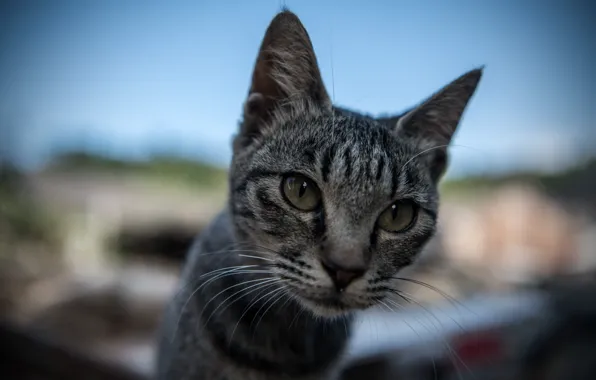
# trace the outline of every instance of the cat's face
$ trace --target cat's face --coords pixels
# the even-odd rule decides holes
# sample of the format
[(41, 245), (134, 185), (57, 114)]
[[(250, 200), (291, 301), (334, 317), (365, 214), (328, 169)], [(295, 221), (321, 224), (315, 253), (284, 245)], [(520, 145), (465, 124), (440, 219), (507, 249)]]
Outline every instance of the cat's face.
[(273, 20), (266, 33), (257, 61), (240, 131), (234, 142), (234, 155), (230, 177), (230, 209), (239, 241), (251, 243), (262, 254), (272, 275), (282, 279), (289, 293), (318, 315), (331, 316), (382, 303), (395, 287), (395, 275), (413, 261), (435, 230), (438, 204), (437, 184), (446, 166), (446, 148), (480, 77), (480, 70), (473, 71), (457, 79), (417, 107), (398, 117), (378, 119), (336, 109), (332, 106), (322, 81), (309, 37), (296, 16), (289, 12), (282, 12)]

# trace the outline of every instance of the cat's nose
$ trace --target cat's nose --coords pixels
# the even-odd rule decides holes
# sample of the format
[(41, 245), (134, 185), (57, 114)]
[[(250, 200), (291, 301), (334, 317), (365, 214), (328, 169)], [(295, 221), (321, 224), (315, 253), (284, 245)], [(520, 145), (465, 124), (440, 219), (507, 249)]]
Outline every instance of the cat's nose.
[(362, 266), (356, 267), (344, 267), (332, 261), (328, 260), (322, 260), (321, 262), (323, 267), (328, 274), (332, 280), (337, 290), (341, 292), (352, 282), (356, 279), (362, 276), (365, 272), (366, 268)]

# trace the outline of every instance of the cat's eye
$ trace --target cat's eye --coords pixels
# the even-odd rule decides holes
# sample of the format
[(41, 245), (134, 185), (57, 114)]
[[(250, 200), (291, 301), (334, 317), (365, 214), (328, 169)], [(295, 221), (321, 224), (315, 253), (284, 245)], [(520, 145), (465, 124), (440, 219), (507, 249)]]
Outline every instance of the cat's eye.
[(381, 215), (379, 216), (377, 224), (382, 229), (391, 232), (399, 232), (404, 231), (411, 227), (415, 220), (417, 211), (415, 204), (408, 201), (397, 201), (383, 211)]
[(321, 193), (317, 185), (312, 180), (302, 175), (294, 174), (285, 177), (282, 181), (282, 193), (285, 199), (293, 206), (303, 211), (311, 211), (319, 207), (321, 200)]

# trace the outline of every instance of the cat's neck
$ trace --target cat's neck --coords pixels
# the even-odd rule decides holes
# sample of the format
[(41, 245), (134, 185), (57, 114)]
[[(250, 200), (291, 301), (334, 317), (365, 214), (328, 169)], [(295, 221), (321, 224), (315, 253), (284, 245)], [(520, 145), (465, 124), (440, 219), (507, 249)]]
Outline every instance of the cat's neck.
[[(207, 333), (213, 344), (237, 362), (261, 370), (300, 375), (321, 370), (336, 360), (343, 351), (349, 338), (351, 317), (329, 320), (314, 316), (311, 312), (306, 310), (294, 299), (284, 294), (283, 283), (270, 280), (271, 274), (239, 273), (234, 275), (223, 276), (207, 285), (194, 299), (197, 309), (202, 311), (200, 317)], [(202, 247), (194, 252), (194, 275), (207, 273), (216, 270), (251, 263), (250, 259), (227, 253), (212, 255), (218, 257), (209, 257), (206, 253), (218, 251), (234, 245), (228, 217), (224, 211), (203, 235), (210, 236), (201, 242)]]

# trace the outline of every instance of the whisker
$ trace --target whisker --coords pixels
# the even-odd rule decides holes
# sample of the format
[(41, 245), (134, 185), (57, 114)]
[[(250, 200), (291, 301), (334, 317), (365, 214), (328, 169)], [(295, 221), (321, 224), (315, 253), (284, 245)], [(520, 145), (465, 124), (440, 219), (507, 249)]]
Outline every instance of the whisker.
[[(290, 292), (289, 291), (285, 291), (287, 292), (285, 293), (287, 297), (286, 301), (279, 307), (282, 308), (288, 303), (288, 302), (294, 298)], [(289, 288), (289, 286), (285, 286), (288, 288)]]
[[(181, 319), (187, 306), (190, 301), (199, 291), (215, 281), (229, 276), (246, 273), (247, 274), (270, 274), (272, 272), (264, 269), (276, 266), (273, 259), (277, 255), (278, 261), (281, 257), (275, 250), (249, 242), (236, 242), (216, 251), (205, 252), (199, 253), (199, 256), (203, 256), (221, 254), (229, 255), (234, 253), (240, 257), (255, 259), (270, 262), (270, 264), (246, 265), (240, 265), (218, 268), (206, 273), (201, 274), (190, 279), (187, 283), (178, 290), (174, 296), (176, 298), (188, 289), (194, 286), (198, 285), (190, 294), (180, 310), (172, 337), (174, 340)], [(200, 281), (206, 279), (203, 283)], [(201, 282), (199, 286), (197, 282)], [(248, 249), (241, 249), (245, 247)]]
[(260, 273), (269, 273), (268, 271), (264, 271), (250, 268), (257, 268), (261, 267), (256, 265), (254, 266), (241, 266), (222, 268), (209, 272), (209, 273), (194, 277), (194, 278), (188, 281), (189, 283), (181, 288), (177, 292), (176, 297), (180, 295), (180, 293), (197, 284), (204, 277), (213, 276), (200, 285), (199, 288), (195, 289), (193, 293), (190, 297), (194, 296), (197, 291), (209, 284), (221, 278), (240, 273)]
[(273, 300), (270, 305), (262, 314), (254, 328), (253, 332), (253, 336), (255, 332), (256, 332), (261, 321), (268, 311), (281, 299), (286, 295), (287, 287), (288, 286), (284, 285), (279, 289), (279, 292), (275, 293), (276, 298), (273, 297), (275, 296), (271, 296), (270, 300)]
[(400, 172), (412, 161), (416, 158), (430, 151), (437, 149), (449, 147), (449, 144), (442, 144), (444, 145), (440, 145), (429, 148), (421, 151), (416, 154), (409, 159), (403, 164), (401, 170), (400, 168)]
[(251, 243), (257, 248), (262, 249), (270, 253), (277, 255), (279, 255), (280, 254), (276, 251), (268, 247), (263, 246), (256, 243)]
[[(264, 298), (272, 294), (272, 293), (275, 294), (281, 290), (285, 289), (283, 288), (278, 288), (263, 295), (257, 300), (256, 299), (255, 303)], [(254, 320), (259, 313), (262, 308), (270, 301), (268, 300), (261, 305), (261, 306), (257, 311), (253, 317), (250, 324), (251, 328), (254, 321)], [(255, 330), (253, 328), (253, 341), (254, 339), (254, 334)]]
[[(245, 272), (239, 272), (242, 271), (249, 270), (253, 273), (262, 273), (264, 269), (274, 265), (266, 264), (259, 264), (255, 265), (242, 265), (232, 266), (220, 268), (215, 269), (209, 272), (198, 275), (188, 280), (188, 284), (177, 291), (179, 292), (183, 291), (194, 285), (198, 281), (204, 278), (210, 276), (214, 276), (206, 282), (205, 285), (219, 278), (218, 276), (226, 275), (232, 273), (247, 273)], [(258, 268), (261, 272), (257, 271)], [(270, 273), (266, 271), (264, 273)]]
[[(266, 265), (275, 266), (274, 260), (253, 255), (239, 254), (238, 256), (242, 257), (243, 256), (272, 262), (272, 264), (245, 265), (241, 265), (219, 268), (192, 278), (188, 280), (188, 284), (179, 288), (174, 297), (175, 299), (179, 294), (192, 286), (199, 279), (225, 271), (229, 269), (241, 268), (245, 269), (249, 268), (266, 267)], [(217, 251), (199, 253), (200, 256), (215, 254), (236, 254), (240, 252), (254, 253), (270, 255), (271, 258), (276, 251), (268, 250), (264, 252), (246, 249), (230, 249), (230, 248), (250, 244), (248, 243), (236, 243), (234, 244), (230, 244), (222, 249)], [(255, 244), (251, 244), (251, 246), (255, 246)], [(213, 278), (214, 281), (216, 278)]]
[[(436, 321), (440, 323), (439, 320), (436, 315), (421, 303), (415, 300), (413, 295), (407, 293), (400, 290), (398, 290), (399, 293), (403, 293), (399, 295), (404, 299), (406, 299), (410, 302), (411, 302), (420, 307), (431, 315)], [(456, 319), (449, 315), (448, 317), (451, 321), (457, 325), (462, 332), (466, 332), (466, 330)]]
[[(431, 310), (427, 308), (421, 303), (415, 300), (414, 296), (403, 291), (395, 289), (390, 289), (392, 293), (397, 295), (401, 298), (407, 302), (412, 303), (416, 305), (422, 309), (430, 315), (441, 325), (441, 322)], [(466, 331), (463, 326), (452, 317), (448, 316), (449, 319), (451, 320), (464, 332)]]
[[(407, 321), (403, 320), (404, 323), (418, 336), (421, 341), (423, 340), (419, 333), (410, 325)], [(397, 310), (395, 310), (390, 307), (384, 302), (381, 300), (377, 300), (377, 302), (389, 309), (389, 311), (393, 312), (397, 312)], [(401, 305), (389, 299), (386, 300), (389, 302), (393, 305), (400, 308), (403, 308), (403, 305)], [(422, 323), (420, 324), (424, 326)]]
[[(254, 303), (255, 302), (251, 302), (245, 309), (238, 320), (234, 328), (230, 337), (230, 342), (229, 342), (231, 345), (233, 338), (234, 334), (240, 323), (242, 319), (250, 309)], [(288, 297), (288, 298), (284, 304), (282, 304), (282, 308), (291, 298), (292, 297)], [(266, 287), (262, 290), (264, 290), (268, 287)]]
[[(199, 252), (198, 255), (199, 257), (217, 254), (221, 254), (243, 252), (252, 252), (256, 253), (256, 252), (264, 254), (276, 253), (276, 252), (265, 248), (267, 247), (258, 246), (254, 244), (246, 242), (247, 243), (233, 243), (226, 246), (219, 250), (213, 251), (203, 252)], [(265, 252), (256, 251), (252, 249), (247, 249), (256, 246), (261, 249), (265, 249)]]
[(305, 312), (305, 308), (301, 308), (299, 312), (295, 314), (294, 318), (293, 318), (288, 327), (288, 329), (290, 329), (297, 319)]
[[(191, 293), (185, 302), (180, 310), (177, 322), (176, 323), (172, 338), (172, 343), (174, 338), (185, 310), (188, 304), (193, 297), (203, 288), (212, 282), (218, 279), (228, 276), (234, 275), (241, 269), (235, 268), (234, 269), (230, 269), (221, 273), (216, 274), (215, 276), (203, 283), (194, 290)], [(187, 289), (192, 284), (188, 284), (190, 285), (183, 287)]]
[(397, 277), (390, 277), (393, 279), (399, 280), (416, 284), (427, 288), (434, 291), (446, 299), (454, 304), (462, 307), (471, 312), (475, 314), (475, 313), (460, 302), (454, 297), (434, 286), (425, 282), (409, 278)]
[(471, 149), (486, 153), (487, 152), (480, 149), (468, 146), (459, 144), (450, 144), (452, 143), (448, 144), (440, 145), (429, 148), (417, 153), (409, 159), (403, 164), (401, 170), (400, 168), (400, 172), (413, 160), (418, 157), (428, 152), (436, 149), (452, 147), (459, 147)]
[[(205, 326), (219, 309), (221, 307), (231, 298), (237, 295), (242, 292), (256, 287), (257, 289), (252, 289), (255, 291), (261, 287), (268, 284), (271, 284), (284, 281), (278, 278), (264, 279), (266, 280), (258, 279), (262, 281), (260, 282), (241, 289), (228, 297), (221, 302), (212, 312), (208, 318), (204, 323)], [(227, 308), (240, 299), (249, 294), (253, 291), (245, 294), (229, 303), (226, 307)], [(241, 283), (233, 286), (234, 287), (241, 285), (245, 285), (245, 283)], [(211, 298), (214, 299), (215, 297)]]
[[(238, 320), (230, 336), (229, 344), (231, 345), (235, 332), (241, 320), (257, 301), (254, 299), (248, 304), (250, 305), (246, 306), (242, 314)], [(278, 283), (270, 283), (256, 289), (254, 289), (247, 293), (241, 296), (236, 300), (233, 301), (230, 305), (226, 306), (226, 308), (230, 306), (231, 306), (231, 304), (244, 297), (256, 291), (260, 291), (256, 294), (257, 297), (269, 288), (276, 285)]]
[(238, 256), (243, 257), (257, 259), (268, 261), (274, 261), (274, 260), (256, 256), (243, 254), (239, 254)]
[[(420, 335), (407, 321), (403, 320), (404, 323), (417, 335), (420, 340), (420, 341), (424, 341)], [(434, 359), (435, 358), (431, 356), (431, 360), (433, 365), (433, 370), (435, 378), (437, 377), (437, 373), (436, 364)], [(395, 302), (389, 299), (387, 299), (387, 301), (396, 307), (400, 308), (402, 306)], [(393, 312), (397, 312), (398, 311), (392, 309), (383, 302), (379, 301), (382, 304), (386, 306), (389, 310)]]
[(212, 274), (214, 274), (224, 272), (228, 270), (232, 270), (236, 269), (240, 270), (241, 269), (245, 269), (257, 267), (261, 267), (261, 265), (235, 265), (237, 266), (233, 266), (218, 268), (206, 273), (202, 274), (197, 277), (198, 279), (206, 277)]
[[(450, 360), (455, 364), (453, 359), (455, 358), (466, 368), (467, 368), (470, 373), (472, 373), (470, 370), (461, 358), (455, 351), (451, 346), (445, 337), (441, 335), (438, 330), (436, 336), (442, 341), (444, 346), (448, 351), (450, 356)], [(387, 298), (387, 301), (399, 307), (403, 308), (403, 305), (399, 305), (399, 304)], [(419, 321), (420, 324), (430, 333), (432, 333), (428, 326)], [(461, 373), (458, 369), (458, 376), (461, 380), (462, 376)]]
[[(223, 293), (224, 293), (229, 290), (237, 287), (246, 285), (251, 284), (255, 282), (265, 282), (270, 281), (276, 279), (275, 277), (271, 277), (269, 278), (260, 278), (249, 280), (244, 281), (239, 283), (236, 283), (220, 291), (213, 296), (203, 305), (202, 304), (203, 309), (207, 309), (206, 308), (209, 304)], [(225, 300), (220, 303), (220, 306), (228, 299), (227, 297)], [(247, 287), (243, 289), (248, 289), (252, 287)]]

